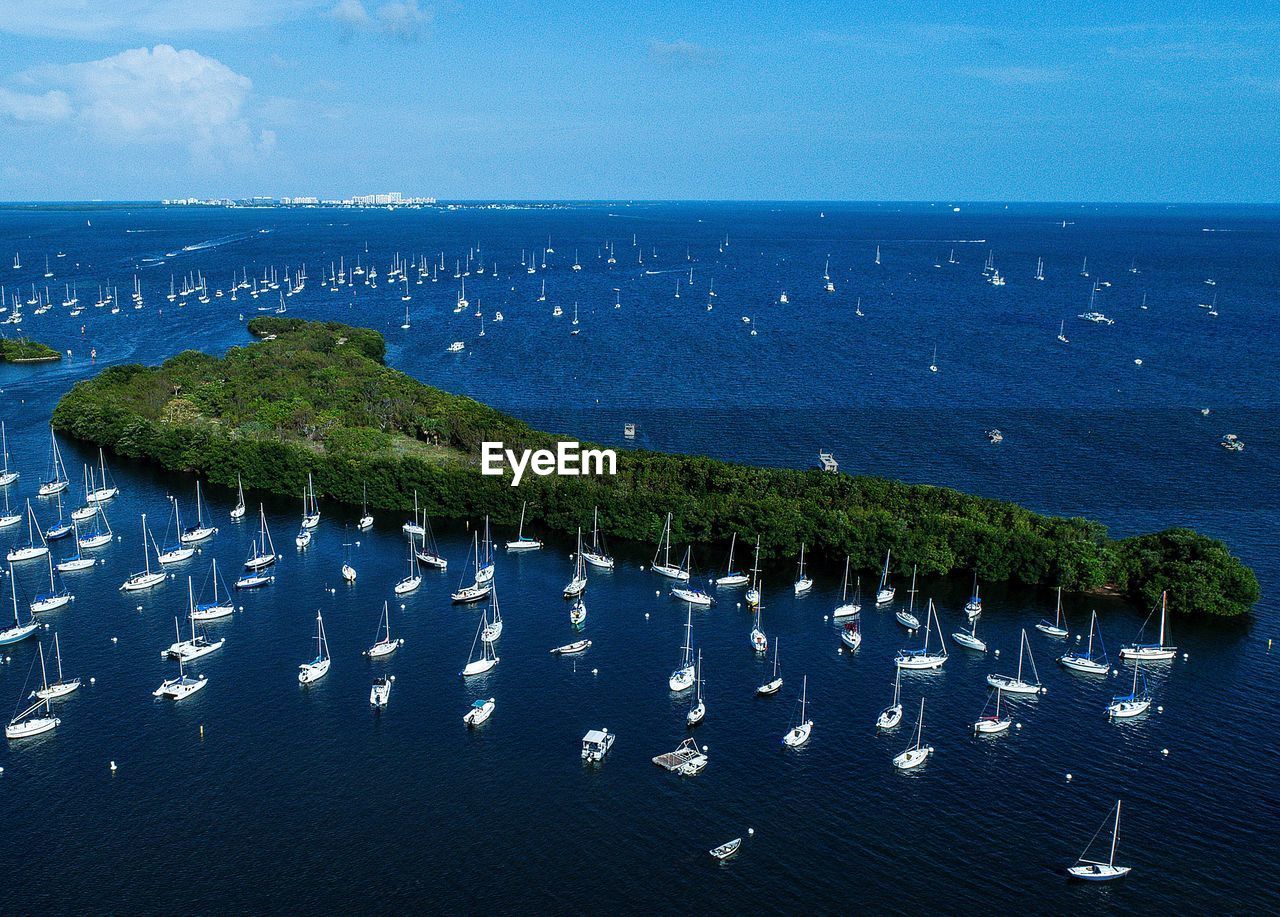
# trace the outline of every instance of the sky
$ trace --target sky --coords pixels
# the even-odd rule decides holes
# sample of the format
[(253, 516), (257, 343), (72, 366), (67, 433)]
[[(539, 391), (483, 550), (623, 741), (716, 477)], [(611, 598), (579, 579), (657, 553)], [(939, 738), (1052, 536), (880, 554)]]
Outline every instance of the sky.
[(674, 199), (1276, 202), (1280, 195), (1280, 6), (1274, 2), (925, 2), (624, 2), (368, 0), (0, 0), (0, 200), (137, 199), (303, 195), (340, 197), (383, 190), (450, 199)]

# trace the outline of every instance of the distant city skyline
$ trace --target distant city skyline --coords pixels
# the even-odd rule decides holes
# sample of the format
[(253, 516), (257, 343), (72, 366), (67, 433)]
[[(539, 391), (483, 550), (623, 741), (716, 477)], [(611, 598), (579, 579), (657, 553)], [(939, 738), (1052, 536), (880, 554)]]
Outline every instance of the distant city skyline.
[(1280, 200), (1280, 11), (1264, 4), (1208, 2), (1187, 13), (1162, 3), (1004, 3), (971, 8), (939, 2), (745, 5), (717, 0), (691, 7), (650, 2), (430, 5), (424, 0), (41, 0), (0, 0), (0, 150), (0, 200), (139, 200), (274, 197), (340, 199), (397, 187), (407, 196), (449, 200), (618, 200), (665, 199), (1211, 202), (1265, 203)]

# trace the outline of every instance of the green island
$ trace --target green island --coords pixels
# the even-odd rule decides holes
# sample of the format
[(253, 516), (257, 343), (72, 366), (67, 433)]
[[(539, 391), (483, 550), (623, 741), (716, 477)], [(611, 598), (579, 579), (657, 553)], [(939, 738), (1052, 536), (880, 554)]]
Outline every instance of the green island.
[(975, 571), (984, 582), (1008, 581), (1122, 595), (1149, 606), (1167, 589), (1170, 609), (1182, 614), (1232, 616), (1247, 613), (1261, 595), (1255, 575), (1220, 542), (1183, 527), (1116, 540), (1096, 521), (1040, 515), (1008, 502), (968, 495), (952, 489), (820, 471), (754, 467), (697, 456), (618, 449), (617, 476), (567, 477), (526, 475), (517, 489), (506, 478), (480, 475), (481, 442), (502, 441), (508, 449), (545, 449), (571, 437), (550, 435), (470, 398), (443, 392), (384, 365), (385, 340), (374, 330), (289, 318), (259, 317), (248, 324), (259, 340), (218, 357), (186, 350), (157, 367), (118, 365), (72, 387), (53, 411), (53, 425), (60, 433), (233, 487), (239, 474), (246, 486), (282, 495), (299, 495), (311, 471), (318, 495), (359, 506), (365, 486), (372, 508), (410, 511), (415, 492), (428, 515), (456, 519), (491, 515), (495, 523), (514, 525), (527, 499), (540, 527), (570, 534), (589, 523), (598, 505), (602, 530), (612, 537), (653, 544), (669, 511), (674, 514), (673, 542), (713, 547), (717, 559), (733, 531), (752, 541), (759, 532), (765, 557), (794, 557), (804, 540), (810, 555), (838, 565), (848, 554), (859, 569), (878, 569), (889, 547), (899, 568), (937, 575)]
[(54, 362), (62, 359), (61, 352), (42, 343), (24, 337), (22, 338), (0, 338), (0, 362), (23, 363)]

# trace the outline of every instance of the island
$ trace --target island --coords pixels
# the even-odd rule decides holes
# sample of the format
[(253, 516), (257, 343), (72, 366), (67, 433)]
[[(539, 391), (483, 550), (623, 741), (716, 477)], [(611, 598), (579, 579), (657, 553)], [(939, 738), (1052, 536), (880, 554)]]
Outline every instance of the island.
[(366, 491), (370, 507), (410, 512), (416, 497), (429, 516), (472, 520), (487, 514), (498, 524), (514, 524), (527, 500), (541, 527), (569, 534), (589, 525), (598, 506), (601, 529), (611, 537), (653, 544), (671, 512), (673, 543), (698, 545), (705, 559), (720, 555), (733, 532), (753, 542), (758, 533), (765, 558), (794, 557), (803, 541), (811, 558), (842, 566), (846, 555), (859, 569), (878, 569), (890, 548), (898, 570), (935, 575), (976, 573), (982, 579), (1123, 595), (1149, 607), (1165, 592), (1175, 613), (1218, 617), (1246, 614), (1260, 597), (1256, 576), (1219, 541), (1181, 527), (1117, 540), (1097, 521), (1040, 515), (1014, 504), (935, 486), (908, 484), (879, 477), (748, 466), (699, 456), (619, 449), (615, 476), (526, 476), (516, 488), (508, 476), (481, 475), (481, 443), (500, 440), (510, 450), (553, 448), (573, 438), (541, 432), (490, 406), (427, 385), (385, 365), (385, 343), (379, 332), (336, 323), (261, 316), (248, 324), (257, 341), (217, 356), (186, 350), (157, 367), (117, 365), (75, 385), (57, 404), (51, 423), (60, 433), (174, 470), (189, 471), (226, 486), (237, 483), (281, 495), (298, 495), (311, 473), (318, 495), (359, 506)]
[(62, 359), (61, 352), (42, 343), (24, 337), (20, 338), (0, 338), (0, 362), (25, 363), (55, 362)]

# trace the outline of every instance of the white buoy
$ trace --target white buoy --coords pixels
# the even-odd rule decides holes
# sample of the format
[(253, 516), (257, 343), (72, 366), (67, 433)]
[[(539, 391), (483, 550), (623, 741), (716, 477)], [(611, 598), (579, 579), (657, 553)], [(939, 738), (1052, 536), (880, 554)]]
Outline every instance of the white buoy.
[(646, 612), (644, 616), (646, 620), (649, 620), (650, 618), (650, 614)]
[(994, 652), (994, 654), (997, 658), (999, 656), (1001, 651), (997, 648)]
[(1015, 728), (1019, 730), (1022, 728), (1022, 724), (1020, 722), (1015, 724)]
[(244, 606), (242, 605), (241, 604), (238, 608), (239, 611), (242, 612), (244, 611)]
[(639, 568), (642, 573), (645, 569), (645, 567), (642, 563)]
[(1163, 748), (1161, 751), (1162, 756), (1168, 756), (1169, 752), (1168, 748)]
[(748, 836), (754, 836), (754, 828), (749, 828), (748, 831)]
[(114, 644), (118, 643), (118, 638), (113, 636), (110, 641)]
[(1065, 779), (1069, 782), (1073, 779), (1073, 775), (1070, 773), (1065, 774)]
[(593, 676), (598, 675), (598, 668), (593, 668), (592, 671)]
[(138, 605), (135, 609), (136, 611), (140, 612), (144, 609), (142, 605)]
[(843, 652), (843, 647), (838, 647), (837, 650), (838, 654), (842, 654)]
[(1157, 708), (1157, 712), (1159, 713), (1163, 713), (1163, 709), (1164, 709), (1162, 705), (1158, 705)]
[(110, 763), (110, 769), (113, 773), (116, 772), (117, 768), (116, 762), (113, 759)]
[(406, 609), (406, 605), (404, 603), (400, 603), (400, 608), (402, 611)]
[(655, 590), (655, 596), (660, 596), (661, 594), (660, 590)]
[(90, 677), (89, 682), (92, 685), (96, 684), (96, 677)]
[(1189, 653), (1185, 652), (1184, 651), (1183, 656), (1184, 661), (1188, 659), (1189, 659)]
[(824, 614), (823, 619), (824, 623), (829, 621), (829, 616), (825, 615)]

